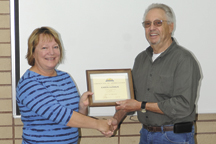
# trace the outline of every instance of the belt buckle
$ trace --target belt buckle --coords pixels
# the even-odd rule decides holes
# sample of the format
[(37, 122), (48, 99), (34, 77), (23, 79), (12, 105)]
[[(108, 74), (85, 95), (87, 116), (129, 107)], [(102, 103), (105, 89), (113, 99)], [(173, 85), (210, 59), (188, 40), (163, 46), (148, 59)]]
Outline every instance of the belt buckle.
[(147, 126), (147, 130), (150, 132), (155, 132), (154, 127), (150, 126)]
[(158, 132), (157, 127), (148, 126), (147, 129), (149, 132)]
[(151, 130), (149, 126), (147, 126), (147, 129), (150, 133), (151, 131)]

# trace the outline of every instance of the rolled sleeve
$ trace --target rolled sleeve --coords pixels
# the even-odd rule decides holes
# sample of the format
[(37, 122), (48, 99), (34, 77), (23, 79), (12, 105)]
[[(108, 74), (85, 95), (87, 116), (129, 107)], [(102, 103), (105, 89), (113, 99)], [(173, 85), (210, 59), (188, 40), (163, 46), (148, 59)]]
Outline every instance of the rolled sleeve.
[(193, 59), (189, 56), (184, 56), (179, 63), (174, 75), (173, 82), (173, 96), (169, 99), (162, 101), (158, 102), (158, 105), (161, 110), (169, 117), (174, 119), (183, 118), (189, 115), (193, 112), (197, 95), (197, 88), (199, 83), (200, 75), (198, 66), (194, 59)]

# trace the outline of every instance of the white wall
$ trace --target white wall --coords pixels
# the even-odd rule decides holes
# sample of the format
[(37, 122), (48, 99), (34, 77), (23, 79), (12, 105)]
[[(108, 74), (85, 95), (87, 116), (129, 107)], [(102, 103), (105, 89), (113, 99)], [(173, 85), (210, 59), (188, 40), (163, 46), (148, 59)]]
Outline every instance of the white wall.
[[(29, 67), (25, 58), (27, 50), (27, 40), (32, 31), (37, 27), (46, 26), (50, 26), (59, 32), (62, 40), (65, 51), (65, 58), (64, 63), (59, 66), (58, 69), (68, 72), (76, 82), (81, 94), (87, 90), (86, 81), (86, 76), (85, 71), (91, 69), (107, 69), (132, 68), (135, 56), (149, 46), (144, 35), (144, 30), (141, 24), (144, 12), (148, 5), (155, 2), (164, 3), (172, 7), (176, 16), (176, 28), (174, 35), (178, 43), (192, 52), (196, 57), (202, 69), (203, 78), (201, 84), (198, 102), (198, 113), (216, 113), (216, 107), (214, 104), (216, 100), (215, 92), (216, 70), (215, 46), (216, 22), (215, 16), (216, 0), (183, 0), (179, 1), (175, 0), (114, 0), (39, 0), (19, 0), (20, 42), (21, 76)], [(103, 108), (90, 108), (90, 115), (96, 116), (103, 115), (113, 115), (115, 111), (114, 107), (107, 107)]]

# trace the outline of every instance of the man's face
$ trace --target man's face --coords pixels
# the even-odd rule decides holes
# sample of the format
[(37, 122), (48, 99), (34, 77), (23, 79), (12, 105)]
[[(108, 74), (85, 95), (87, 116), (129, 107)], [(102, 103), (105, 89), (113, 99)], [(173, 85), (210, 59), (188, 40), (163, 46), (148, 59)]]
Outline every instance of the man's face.
[[(162, 46), (166, 45), (167, 41), (171, 39), (171, 35), (173, 28), (173, 24), (169, 24), (168, 26), (166, 19), (167, 21), (167, 18), (164, 11), (161, 9), (156, 8), (149, 11), (146, 16), (145, 21), (148, 21), (152, 22), (150, 27), (146, 28), (145, 27), (145, 32), (146, 38), (150, 45), (153, 46)], [(153, 22), (156, 20), (163, 20), (162, 25), (163, 26), (158, 27), (153, 24)]]

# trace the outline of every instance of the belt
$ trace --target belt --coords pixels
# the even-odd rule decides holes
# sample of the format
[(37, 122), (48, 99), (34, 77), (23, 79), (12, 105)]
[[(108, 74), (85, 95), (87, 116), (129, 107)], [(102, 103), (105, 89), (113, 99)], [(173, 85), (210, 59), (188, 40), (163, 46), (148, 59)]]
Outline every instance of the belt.
[[(156, 132), (169, 131), (173, 131), (173, 126), (165, 126), (159, 127), (161, 126), (148, 126), (144, 124), (143, 123), (143, 127), (146, 129), (150, 132)], [(162, 127), (164, 128), (162, 130)]]

